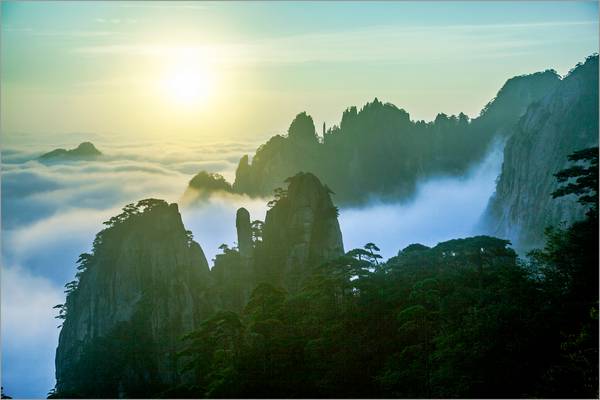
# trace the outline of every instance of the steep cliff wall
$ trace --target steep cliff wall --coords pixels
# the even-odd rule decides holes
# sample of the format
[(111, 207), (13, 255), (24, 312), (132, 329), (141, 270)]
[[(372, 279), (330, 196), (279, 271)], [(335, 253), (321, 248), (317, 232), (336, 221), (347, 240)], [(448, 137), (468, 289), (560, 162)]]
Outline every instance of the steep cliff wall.
[(289, 184), (287, 191), (280, 193), (266, 216), (263, 232), (263, 240), (256, 250), (255, 268), (257, 282), (264, 281), (282, 285), (287, 289), (293, 291), (297, 289), (312, 267), (326, 261), (344, 254), (342, 237), (337, 218), (337, 209), (331, 201), (329, 189), (321, 183), (317, 177), (309, 173), (300, 173), (286, 180)]
[(503, 167), (495, 193), (491, 200), (483, 220), (484, 228), (492, 235), (510, 239), (519, 248), (524, 250), (542, 245), (544, 228), (549, 225), (557, 226), (563, 221), (569, 224), (583, 217), (584, 212), (574, 196), (567, 196), (552, 200), (551, 194), (557, 187), (556, 178), (552, 175), (570, 165), (566, 157), (574, 151), (598, 145), (598, 55), (587, 59), (585, 63), (577, 67), (559, 83), (556, 89), (539, 101), (530, 106), (515, 128), (505, 147)]
[(57, 393), (68, 396), (101, 397), (113, 397), (154, 395), (163, 387), (177, 384), (182, 378), (178, 373), (175, 356), (182, 335), (192, 331), (213, 311), (203, 292), (209, 278), (208, 264), (200, 247), (185, 230), (176, 204), (169, 204), (160, 200), (147, 200), (125, 207), (123, 214), (108, 221), (109, 227), (98, 234), (94, 244), (93, 254), (82, 255), (79, 280), (71, 283), (66, 303), (62, 310), (65, 319), (60, 335), (56, 358)]
[(252, 258), (253, 248), (252, 236), (252, 232), (249, 212), (244, 208), (239, 208), (236, 213), (236, 227), (239, 251), (242, 258), (247, 259)]

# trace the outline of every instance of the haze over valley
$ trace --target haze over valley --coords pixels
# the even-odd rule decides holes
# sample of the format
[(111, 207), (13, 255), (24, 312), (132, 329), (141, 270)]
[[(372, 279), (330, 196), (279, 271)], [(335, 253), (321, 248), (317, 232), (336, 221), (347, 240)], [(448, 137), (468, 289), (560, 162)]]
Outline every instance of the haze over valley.
[(248, 397), (398, 397), (402, 398), (587, 397), (598, 394), (597, 336), (598, 10), (597, 3), (391, 3), (314, 4), (293, 2), (244, 4), (199, 2), (2, 3), (1, 202), (1, 320), (3, 393), (15, 398)]

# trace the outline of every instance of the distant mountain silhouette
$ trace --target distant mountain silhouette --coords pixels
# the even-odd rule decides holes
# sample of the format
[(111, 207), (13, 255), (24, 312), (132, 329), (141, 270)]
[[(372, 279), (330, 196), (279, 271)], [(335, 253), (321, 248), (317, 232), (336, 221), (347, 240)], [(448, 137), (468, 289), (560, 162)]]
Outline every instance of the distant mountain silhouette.
[[(451, 116), (441, 113), (431, 122), (411, 120), (408, 112), (390, 103), (384, 103), (376, 98), (361, 109), (350, 107), (343, 112), (340, 124), (327, 129), (323, 125), (323, 137), (318, 137), (312, 117), (305, 112), (298, 114), (291, 124), (286, 135), (276, 135), (258, 148), (252, 160), (246, 155), (240, 159), (231, 191), (252, 196), (267, 196), (276, 188), (282, 186), (285, 179), (301, 171), (313, 173), (335, 193), (336, 202), (342, 205), (364, 203), (373, 197), (393, 201), (412, 196), (419, 180), (436, 175), (462, 175), (468, 168), (482, 159), (495, 138), (505, 138), (512, 133), (512, 128), (530, 105), (552, 91), (561, 80), (553, 69), (528, 75), (520, 76), (509, 79), (494, 99), (487, 104), (477, 118), (471, 119), (463, 113)], [(212, 185), (206, 185), (205, 190), (210, 191)]]
[(73, 160), (79, 160), (94, 159), (103, 154), (95, 147), (93, 143), (89, 142), (82, 142), (77, 148), (68, 150), (60, 148), (49, 152), (42, 155), (38, 158), (41, 161), (50, 161)]

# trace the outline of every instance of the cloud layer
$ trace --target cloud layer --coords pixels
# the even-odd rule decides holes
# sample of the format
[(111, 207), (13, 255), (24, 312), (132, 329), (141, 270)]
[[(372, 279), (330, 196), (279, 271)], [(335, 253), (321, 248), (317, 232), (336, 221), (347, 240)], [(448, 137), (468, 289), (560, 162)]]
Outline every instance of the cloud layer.
[[(90, 250), (94, 235), (103, 228), (102, 222), (117, 214), (125, 204), (149, 197), (162, 198), (170, 202), (179, 202), (189, 180), (200, 169), (222, 173), (231, 180), (239, 157), (255, 148), (255, 144), (234, 142), (206, 144), (154, 143), (112, 143), (107, 141), (96, 146), (106, 155), (102, 161), (78, 162), (50, 165), (41, 164), (34, 159), (49, 148), (9, 146), (3, 150), (2, 207), (2, 349), (3, 385), (8, 394), (18, 397), (42, 397), (54, 386), (54, 356), (59, 332), (52, 307), (64, 301), (63, 285), (74, 277), (75, 261), (80, 253)], [(422, 183), (414, 199), (401, 204), (383, 204), (375, 202), (366, 207), (340, 210), (340, 221), (346, 249), (360, 247), (369, 241), (379, 245), (385, 258), (395, 255), (399, 249), (413, 242), (433, 245), (442, 240), (470, 235), (494, 188), (494, 183), (501, 164), (501, 148), (499, 145), (482, 164), (461, 178), (440, 177)], [(239, 207), (247, 207), (253, 219), (265, 220), (266, 199), (250, 199), (242, 195), (211, 196), (206, 202), (195, 205), (180, 205), (183, 222), (201, 245), (211, 266), (220, 244), (234, 245), (236, 241), (235, 214)], [(68, 141), (62, 147), (71, 148), (75, 145)]]
[[(79, 162), (45, 165), (34, 159), (50, 149), (45, 146), (21, 146), (13, 144), (4, 148), (2, 154), (2, 367), (2, 383), (7, 393), (14, 397), (44, 397), (54, 384), (54, 357), (59, 330), (53, 306), (64, 301), (63, 285), (74, 278), (76, 260), (79, 254), (90, 250), (95, 234), (103, 228), (102, 222), (117, 214), (125, 204), (149, 197), (161, 198), (171, 202), (178, 202), (192, 176), (202, 169), (222, 173), (230, 178), (241, 155), (255, 148), (254, 144), (234, 142), (203, 144), (185, 143), (127, 143), (117, 145), (108, 141), (99, 143), (95, 140), (96, 145), (105, 155), (101, 161)], [(231, 244), (235, 241), (235, 210), (244, 203), (257, 218), (265, 218), (259, 202), (246, 202), (244, 197), (237, 196), (230, 199), (212, 199), (200, 208), (181, 208), (184, 224), (195, 233), (210, 262), (218, 250), (218, 245), (225, 242)], [(77, 144), (67, 140), (60, 147), (71, 148)]]
[(373, 242), (380, 247), (384, 259), (394, 256), (400, 250), (412, 243), (419, 243), (432, 246), (442, 241), (477, 234), (476, 227), (480, 217), (495, 189), (495, 182), (501, 168), (503, 156), (503, 145), (497, 144), (483, 162), (475, 167), (463, 177), (440, 177), (431, 179), (419, 184), (416, 195), (409, 201), (398, 204), (384, 204), (374, 201), (370, 206), (341, 210), (339, 219), (346, 249), (361, 247), (368, 242)]

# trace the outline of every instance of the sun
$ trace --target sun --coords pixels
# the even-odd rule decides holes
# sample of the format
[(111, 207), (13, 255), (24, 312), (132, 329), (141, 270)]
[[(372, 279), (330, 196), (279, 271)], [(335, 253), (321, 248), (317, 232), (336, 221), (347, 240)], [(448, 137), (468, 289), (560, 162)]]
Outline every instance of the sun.
[(197, 60), (183, 59), (172, 64), (165, 70), (162, 82), (162, 87), (165, 94), (169, 100), (180, 106), (191, 107), (200, 105), (208, 100), (213, 93), (215, 81), (214, 75), (207, 66)]

